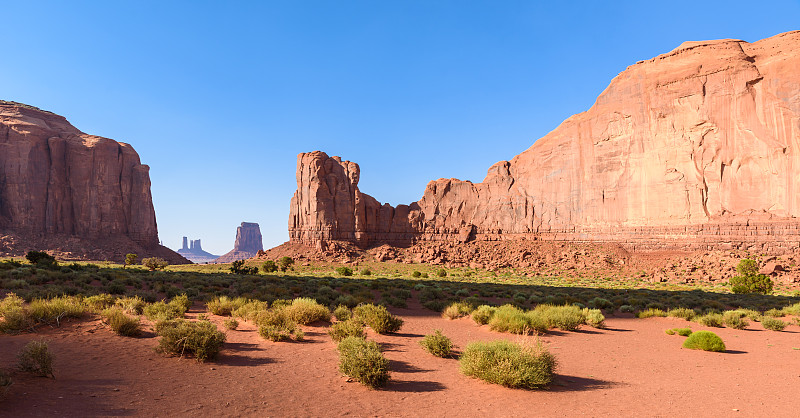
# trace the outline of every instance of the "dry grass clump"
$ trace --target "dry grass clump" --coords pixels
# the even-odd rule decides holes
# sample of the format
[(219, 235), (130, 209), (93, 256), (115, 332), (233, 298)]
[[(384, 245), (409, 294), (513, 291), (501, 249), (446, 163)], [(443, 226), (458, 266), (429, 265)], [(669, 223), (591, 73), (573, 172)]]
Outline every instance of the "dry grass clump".
[(142, 315), (144, 307), (148, 304), (139, 296), (134, 296), (132, 297), (128, 297), (120, 298), (115, 301), (114, 305), (124, 310), (127, 314), (132, 315)]
[(662, 310), (663, 309), (654, 308), (651, 308), (641, 311), (636, 314), (637, 318), (663, 317), (667, 317), (667, 313)]
[(691, 329), (689, 328), (674, 328), (665, 330), (666, 335), (675, 335), (676, 333), (681, 336), (687, 337), (693, 333)]
[(54, 377), (53, 370), (53, 357), (49, 350), (48, 342), (41, 340), (34, 340), (26, 344), (17, 355), (18, 365), (20, 370), (31, 373), (38, 376), (45, 377)]
[(221, 350), (227, 336), (217, 329), (215, 325), (208, 321), (189, 322), (183, 319), (161, 321), (156, 324), (156, 332), (160, 337), (158, 351), (168, 354), (177, 355), (182, 357), (186, 355), (193, 355), (198, 362), (203, 362), (207, 360), (213, 360)]
[(548, 328), (548, 324), (547, 320), (539, 315), (530, 315), (515, 306), (507, 304), (496, 308), (489, 322), (489, 326), (491, 330), (501, 332), (507, 332), (517, 334), (528, 334), (532, 332), (545, 332)]
[(235, 319), (231, 318), (226, 318), (223, 322), (223, 324), (227, 330), (235, 330), (239, 327), (239, 322)]
[(435, 330), (434, 333), (425, 335), (423, 339), (419, 342), (421, 346), (432, 355), (443, 358), (451, 355), (453, 347), (452, 341), (446, 336), (442, 334), (441, 330)]
[[(580, 325), (584, 324), (586, 319), (581, 308), (574, 305), (555, 306), (549, 305), (539, 305), (532, 311), (527, 313), (533, 317), (540, 316), (547, 324), (548, 328), (556, 328), (567, 331), (574, 331), (578, 329)], [(534, 318), (533, 322), (537, 322)]]
[(233, 311), (248, 303), (247, 298), (239, 297), (234, 299), (227, 296), (220, 296), (214, 298), (206, 304), (208, 311), (215, 315), (224, 316), (230, 316)]
[(339, 352), (339, 368), (340, 372), (358, 381), (366, 386), (373, 388), (377, 388), (387, 384), (389, 377), (389, 361), (384, 357), (376, 343), (372, 341), (368, 341), (359, 337), (351, 336), (343, 339), (338, 345), (337, 348)]
[(381, 334), (393, 333), (399, 331), (403, 323), (402, 319), (389, 313), (387, 309), (381, 305), (363, 304), (354, 308), (353, 313), (355, 318), (367, 325), (374, 331)]
[(695, 321), (705, 326), (710, 327), (716, 327), (720, 328), (723, 327), (723, 315), (719, 313), (711, 312), (699, 317), (695, 317)]
[(183, 295), (176, 296), (168, 303), (161, 301), (150, 304), (144, 307), (143, 312), (148, 319), (154, 322), (182, 318), (188, 310), (191, 304), (187, 297), (184, 293)]
[(765, 316), (761, 322), (762, 326), (766, 329), (774, 331), (783, 331), (787, 324), (782, 320), (777, 318)]
[(727, 327), (735, 329), (745, 329), (749, 325), (749, 321), (745, 320), (746, 313), (741, 311), (735, 310), (725, 311), (722, 315), (722, 323)]
[(721, 338), (711, 331), (704, 331), (703, 330), (694, 332), (684, 341), (683, 348), (716, 352), (724, 352), (726, 349), (725, 345)]
[(311, 298), (296, 298), (285, 309), (290, 318), (299, 324), (304, 325), (318, 321), (330, 321), (331, 313), (328, 308), (320, 304), (315, 300)]
[(269, 305), (268, 302), (262, 301), (252, 300), (248, 300), (247, 302), (239, 307), (232, 310), (231, 314), (235, 317), (248, 321), (252, 321), (253, 322), (257, 321), (259, 315), (268, 309)]
[(681, 318), (690, 321), (698, 314), (692, 309), (686, 308), (674, 308), (667, 311), (666, 315), (669, 317)]
[(497, 308), (487, 305), (480, 305), (472, 312), (471, 316), (474, 322), (475, 322), (479, 325), (485, 325), (489, 323), (495, 312)]
[(141, 331), (140, 326), (140, 319), (127, 316), (121, 308), (114, 307), (103, 310), (101, 315), (105, 324), (106, 323), (117, 335), (134, 337), (139, 335)]
[(592, 327), (597, 328), (605, 328), (605, 317), (600, 309), (595, 309), (585, 308), (583, 311), (583, 315), (585, 319), (585, 323)]
[(499, 384), (507, 387), (533, 389), (545, 387), (552, 381), (557, 363), (555, 357), (545, 349), (540, 342), (533, 344), (518, 344), (503, 340), (488, 342), (473, 342), (467, 345), (459, 361), (460, 369), (463, 374), (481, 379), (491, 383)]
[(343, 305), (340, 305), (336, 307), (336, 308), (333, 312), (333, 316), (339, 321), (345, 321), (351, 318), (352, 318), (352, 312), (348, 307)]
[(443, 317), (449, 319), (455, 319), (466, 316), (473, 312), (475, 309), (475, 307), (468, 303), (464, 302), (454, 302), (446, 307), (443, 311), (442, 314)]

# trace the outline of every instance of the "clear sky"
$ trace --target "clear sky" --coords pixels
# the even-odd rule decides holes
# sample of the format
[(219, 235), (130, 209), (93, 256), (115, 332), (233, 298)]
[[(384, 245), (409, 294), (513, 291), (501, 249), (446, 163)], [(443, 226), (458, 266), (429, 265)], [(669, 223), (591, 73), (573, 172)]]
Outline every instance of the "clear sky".
[(204, 249), (219, 255), (232, 249), (236, 227), (243, 221), (260, 223), (266, 248), (286, 242), (289, 200), (295, 189), (296, 154), (319, 149), (361, 165), (360, 190), (393, 205), (419, 200), (428, 181), (447, 176), (479, 182), (493, 163), (514, 157), (569, 116), (587, 110), (612, 78), (631, 64), (670, 51), (686, 40), (731, 38), (754, 41), (800, 27), (800, 1), (574, 1), (570, 2), (437, 0), (357, 1), (0, 1), (2, 40), (0, 64), (0, 99), (22, 102), (61, 114), (82, 131), (132, 144), (150, 171), (160, 237), (168, 247), (179, 249), (182, 235), (202, 240)]

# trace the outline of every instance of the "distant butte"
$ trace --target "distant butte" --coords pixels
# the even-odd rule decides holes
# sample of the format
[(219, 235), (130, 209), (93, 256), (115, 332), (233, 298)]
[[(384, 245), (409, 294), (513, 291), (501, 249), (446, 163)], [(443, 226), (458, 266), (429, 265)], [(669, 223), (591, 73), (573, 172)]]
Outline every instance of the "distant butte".
[(202, 249), (201, 240), (199, 239), (189, 241), (187, 237), (183, 237), (182, 248), (176, 251), (181, 255), (194, 263), (210, 263), (215, 261), (219, 256), (207, 252)]
[(347, 241), (365, 249), (383, 244), (405, 246), (426, 241), (451, 242), (523, 240), (594, 241), (617, 242), (632, 250), (683, 249), (739, 249), (768, 252), (781, 252), (800, 248), (800, 84), (800, 31), (792, 31), (753, 43), (737, 40), (687, 42), (670, 52), (631, 66), (615, 77), (589, 110), (573, 116), (511, 160), (494, 163), (481, 184), (447, 178), (429, 182), (420, 201), (395, 207), (381, 203), (357, 189), (361, 171), (357, 164), (317, 151), (298, 155), (297, 190), (290, 203), (289, 235), (292, 242), (322, 247), (332, 241)]
[(258, 223), (254, 223), (242, 222), (237, 229), (236, 238), (233, 250), (216, 259), (215, 262), (220, 263), (228, 263), (239, 260), (242, 260), (254, 257), (261, 251), (263, 251), (262, 237)]

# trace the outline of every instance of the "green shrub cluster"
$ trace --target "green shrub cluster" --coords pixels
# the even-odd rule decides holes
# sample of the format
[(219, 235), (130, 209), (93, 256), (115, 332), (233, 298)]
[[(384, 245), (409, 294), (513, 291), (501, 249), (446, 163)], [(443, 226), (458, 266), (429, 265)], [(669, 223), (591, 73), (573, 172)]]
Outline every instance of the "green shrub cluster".
[(507, 387), (533, 389), (546, 387), (552, 380), (557, 365), (555, 357), (550, 353), (539, 343), (532, 345), (522, 345), (503, 340), (488, 342), (472, 342), (466, 346), (459, 361), (460, 369), (463, 374), (481, 379), (491, 383), (499, 384)]
[(235, 330), (239, 327), (239, 323), (236, 319), (232, 318), (226, 318), (223, 322), (223, 324), (227, 330)]
[(335, 269), (336, 273), (342, 276), (352, 276), (353, 272), (351, 268), (344, 266), (340, 266)]
[(636, 316), (639, 318), (662, 317), (666, 317), (667, 315), (668, 314), (661, 309), (655, 308), (650, 308), (645, 310), (638, 312)]
[(495, 312), (497, 308), (487, 305), (480, 305), (472, 312), (471, 316), (474, 322), (475, 322), (479, 325), (485, 325), (489, 323)]
[(705, 331), (704, 330), (693, 332), (684, 342), (682, 347), (690, 349), (718, 352), (724, 352), (726, 349), (725, 345), (721, 338), (714, 333), (709, 331)]
[(734, 277), (729, 280), (732, 292), (738, 294), (758, 293), (763, 294), (767, 294), (772, 293), (773, 287), (773, 282), (767, 275), (758, 273), (758, 262), (751, 259), (742, 259), (737, 267), (739, 275)]
[(665, 333), (669, 335), (675, 335), (676, 333), (681, 336), (687, 337), (692, 334), (692, 330), (689, 328), (671, 328), (673, 329), (669, 329), (665, 330)]
[(351, 318), (352, 316), (352, 312), (348, 307), (343, 305), (340, 305), (336, 307), (336, 308), (333, 312), (333, 316), (339, 321), (345, 321)]
[(362, 338), (354, 336), (343, 338), (337, 347), (339, 354), (339, 368), (340, 372), (371, 388), (377, 388), (383, 386), (388, 382), (389, 376), (389, 361), (383, 356), (376, 342), (366, 340)]
[(348, 337), (353, 337), (366, 338), (366, 333), (364, 329), (364, 324), (358, 320), (354, 319), (348, 319), (348, 320), (337, 322), (333, 324), (328, 332), (334, 342), (339, 342)]
[(363, 304), (354, 308), (353, 313), (355, 318), (368, 326), (374, 331), (380, 334), (395, 333), (402, 327), (403, 323), (402, 319), (389, 313), (385, 307), (380, 305), (367, 304)]
[(447, 357), (451, 355), (453, 347), (452, 341), (446, 336), (442, 334), (441, 330), (435, 330), (434, 333), (425, 335), (420, 342), (421, 346), (432, 355), (439, 357)]
[(455, 319), (466, 316), (470, 314), (475, 310), (474, 306), (468, 303), (464, 302), (454, 302), (447, 306), (442, 313), (442, 317), (449, 319)]
[(786, 322), (777, 318), (764, 316), (761, 323), (764, 328), (768, 330), (777, 331), (783, 331), (786, 326)]
[(235, 298), (231, 298), (227, 296), (217, 296), (206, 304), (208, 311), (215, 315), (224, 316), (230, 316), (232, 312), (248, 303), (248, 299), (241, 297)]
[(245, 260), (237, 260), (232, 262), (229, 269), (232, 274), (251, 275), (258, 274), (259, 268), (256, 266), (245, 266)]
[(156, 333), (161, 337), (159, 341), (158, 350), (164, 353), (181, 356), (193, 355), (197, 361), (202, 362), (215, 359), (222, 348), (226, 339), (226, 335), (217, 329), (215, 325), (208, 321), (189, 322), (183, 319), (161, 320), (156, 325)]
[(160, 301), (148, 305), (143, 308), (144, 315), (151, 321), (156, 322), (166, 320), (182, 318), (188, 310), (191, 305), (187, 296), (184, 294), (176, 296), (169, 302)]
[(727, 327), (735, 329), (745, 329), (749, 325), (749, 321), (745, 320), (746, 313), (736, 310), (732, 310), (726, 311), (722, 314), (722, 323)]
[(670, 317), (681, 318), (690, 321), (698, 314), (692, 309), (684, 308), (674, 308), (667, 311), (667, 316)]
[(701, 316), (694, 319), (702, 325), (709, 327), (723, 327), (723, 315), (719, 313), (711, 312)]
[(309, 298), (295, 298), (290, 305), (285, 308), (289, 317), (297, 323), (303, 325), (318, 321), (330, 321), (331, 317), (331, 312), (327, 307), (323, 306), (313, 299)]
[(144, 258), (141, 263), (151, 271), (163, 270), (170, 264), (166, 260), (156, 257), (149, 258)]

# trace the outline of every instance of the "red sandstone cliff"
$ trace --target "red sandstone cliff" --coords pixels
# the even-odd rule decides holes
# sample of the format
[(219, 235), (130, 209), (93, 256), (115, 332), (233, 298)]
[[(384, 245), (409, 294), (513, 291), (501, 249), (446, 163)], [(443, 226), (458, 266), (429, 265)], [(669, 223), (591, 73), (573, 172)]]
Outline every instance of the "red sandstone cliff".
[(163, 257), (174, 263), (188, 261), (159, 244), (155, 215), (150, 190), (149, 167), (140, 163), (139, 156), (130, 145), (105, 138), (85, 134), (71, 125), (64, 117), (19, 103), (0, 101), (0, 239), (0, 253), (15, 255), (31, 249), (51, 250), (71, 258), (100, 257), (121, 260), (126, 252), (137, 252), (140, 258), (153, 255)]
[(572, 116), (520, 155), (492, 166), (482, 184), (443, 178), (429, 183), (421, 200), (408, 206), (384, 206), (358, 190), (359, 166), (319, 152), (299, 154), (297, 174), (298, 189), (291, 201), (289, 228), (291, 240), (319, 245), (328, 240), (346, 240), (364, 246), (385, 243), (400, 245), (420, 240), (453, 240), (525, 238), (614, 240), (651, 243), (689, 239), (712, 247), (720, 242), (765, 241), (764, 250), (775, 246), (797, 248), (799, 244), (800, 184), (800, 30), (751, 43), (733, 39), (684, 43), (673, 51), (632, 65), (615, 78), (588, 111)]

